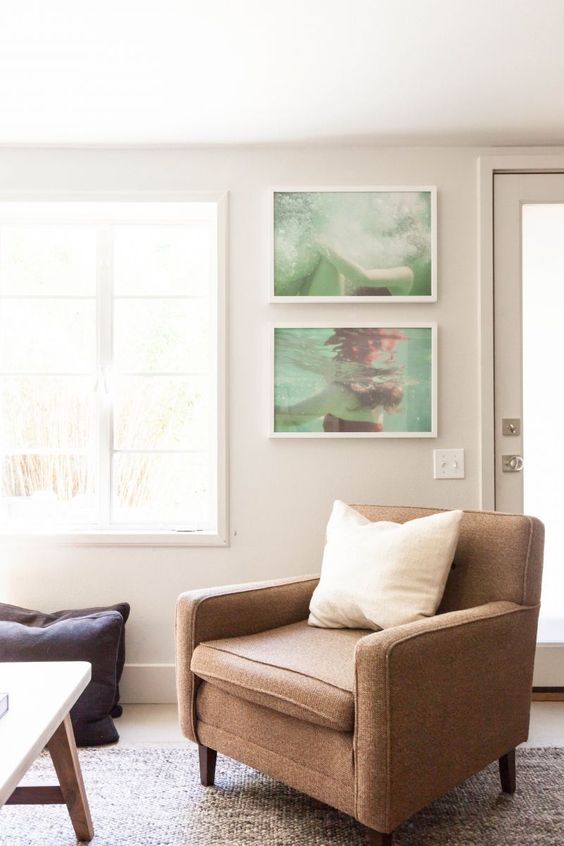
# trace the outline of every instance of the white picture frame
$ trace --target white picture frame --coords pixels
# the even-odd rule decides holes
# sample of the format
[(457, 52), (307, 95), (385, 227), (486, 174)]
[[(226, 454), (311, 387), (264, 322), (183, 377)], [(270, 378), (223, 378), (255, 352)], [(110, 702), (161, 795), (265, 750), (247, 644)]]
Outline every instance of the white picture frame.
[[(271, 327), (271, 389), (269, 393), (269, 432), (271, 438), (437, 438), (437, 324), (433, 322), (337, 322), (279, 323)], [(395, 380), (399, 384), (401, 397), (396, 406), (397, 396), (393, 396), (394, 411), (402, 412), (404, 420), (414, 419), (410, 409), (405, 406), (406, 402), (422, 404), (424, 421), (420, 429), (408, 428), (396, 425), (402, 418), (392, 419), (392, 409), (379, 408), (378, 404), (372, 407), (373, 415), (366, 413), (372, 430), (355, 430), (350, 425), (351, 421), (334, 416), (329, 407), (323, 408), (323, 398), (318, 403), (318, 407), (301, 428), (293, 423), (281, 424), (282, 415), (292, 415), (295, 407), (281, 404), (281, 354), (288, 354), (288, 343), (280, 344), (281, 332), (286, 332), (286, 338), (294, 332), (301, 333), (307, 344), (295, 344), (295, 358), (293, 366), (298, 373), (314, 374), (309, 383), (319, 385), (321, 390), (305, 395), (304, 402), (324, 396), (324, 383), (334, 394), (339, 392), (327, 376), (326, 362), (340, 357), (339, 365), (345, 364), (345, 370), (359, 366), (360, 378), (355, 370), (354, 384), (339, 377), (334, 381), (341, 386), (347, 400), (342, 404), (349, 409), (360, 393), (378, 392), (385, 381), (389, 396), (399, 392), (392, 390)], [(350, 349), (356, 332), (363, 347), (363, 331), (366, 335), (364, 347), (356, 361), (339, 343), (334, 345), (332, 355), (326, 354), (327, 341), (338, 332)], [(405, 370), (405, 349), (397, 364), (395, 360), (396, 347), (405, 342), (411, 342), (415, 357)], [(377, 345), (387, 338), (387, 349), (373, 350), (365, 357), (364, 353), (371, 337), (373, 345), (375, 336)], [(346, 431), (325, 429), (328, 417), (333, 417), (339, 428), (346, 423)], [(322, 359), (323, 376), (315, 372), (316, 362)], [(427, 360), (417, 362), (418, 350), (423, 350)], [(373, 368), (377, 387), (371, 384)], [(418, 373), (423, 374), (422, 382), (415, 379)], [(422, 396), (416, 397), (419, 384)], [(381, 427), (375, 425), (381, 417)], [(390, 372), (402, 367), (397, 374)], [(379, 367), (371, 366), (375, 360)], [(363, 383), (359, 389), (357, 382)], [(370, 399), (366, 407), (370, 409)]]
[[(356, 187), (293, 188), (273, 188), (270, 195), (270, 245), (269, 302), (274, 303), (428, 303), (437, 302), (437, 186), (390, 186)], [(337, 294), (319, 294), (324, 285), (344, 291)], [(373, 232), (369, 231), (372, 224), (358, 224), (362, 213), (374, 221)], [(390, 233), (377, 235), (377, 230), (387, 225), (387, 205), (389, 218)], [(286, 214), (287, 225), (283, 231), (277, 222), (280, 214)], [(361, 266), (363, 260), (373, 265), (378, 259), (379, 267)], [(310, 207), (318, 206), (317, 223), (310, 220), (317, 215)], [(372, 295), (366, 292), (367, 285), (380, 293)], [(296, 214), (293, 220), (290, 205), (296, 204)], [(280, 212), (282, 200), (286, 203), (286, 210)], [(356, 206), (358, 220), (353, 219)], [(361, 293), (351, 294), (355, 287)], [(321, 241), (314, 240), (317, 233)]]

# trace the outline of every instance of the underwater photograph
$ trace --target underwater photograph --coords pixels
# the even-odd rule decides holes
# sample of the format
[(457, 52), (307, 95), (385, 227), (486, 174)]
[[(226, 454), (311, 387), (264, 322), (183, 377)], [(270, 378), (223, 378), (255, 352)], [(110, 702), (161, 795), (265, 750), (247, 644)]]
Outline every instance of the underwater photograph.
[(279, 326), (274, 329), (274, 389), (273, 434), (314, 436), (435, 437), (435, 325), (400, 325), (395, 326), (301, 327)]
[(417, 301), (431, 301), (436, 299), (435, 220), (436, 192), (434, 188), (357, 191), (276, 191), (273, 198), (274, 298), (373, 298), (391, 301), (407, 298)]

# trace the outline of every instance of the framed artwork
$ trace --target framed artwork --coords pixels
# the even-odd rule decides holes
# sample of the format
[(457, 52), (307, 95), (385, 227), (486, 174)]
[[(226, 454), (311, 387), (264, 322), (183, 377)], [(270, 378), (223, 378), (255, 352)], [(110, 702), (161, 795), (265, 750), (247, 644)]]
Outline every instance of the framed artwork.
[(273, 332), (273, 386), (271, 406), (271, 433), (272, 437), (361, 438), (436, 437), (436, 375), (437, 367), (436, 344), (436, 323), (361, 324), (301, 326), (288, 324), (275, 326)]
[(359, 189), (274, 190), (272, 204), (272, 247), (271, 302), (434, 302), (437, 298), (436, 187), (386, 187)]

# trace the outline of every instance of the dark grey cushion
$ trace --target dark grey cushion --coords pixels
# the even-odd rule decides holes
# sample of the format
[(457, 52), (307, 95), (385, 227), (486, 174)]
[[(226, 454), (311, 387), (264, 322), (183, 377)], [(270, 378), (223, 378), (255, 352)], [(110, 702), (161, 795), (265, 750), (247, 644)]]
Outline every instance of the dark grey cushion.
[(114, 705), (116, 692), (118, 650), (124, 627), (123, 617), (116, 611), (102, 611), (78, 618), (62, 619), (43, 627), (33, 626), (15, 622), (0, 621), (0, 661), (89, 661), (92, 666), (92, 680), (71, 710), (71, 715), (76, 741), (78, 746), (97, 745), (115, 742), (119, 737), (110, 714)]
[(119, 704), (120, 695), (119, 686), (125, 662), (125, 625), (130, 613), (130, 605), (126, 603), (119, 603), (112, 606), (65, 610), (47, 613), (4, 603), (0, 603), (0, 621), (17, 622), (28, 626), (47, 627), (60, 620), (85, 617), (98, 612), (107, 611), (116, 611), (120, 613), (124, 622), (118, 647), (118, 652), (116, 672), (117, 680), (114, 701), (111, 712), (111, 716), (118, 717), (122, 714), (122, 708)]

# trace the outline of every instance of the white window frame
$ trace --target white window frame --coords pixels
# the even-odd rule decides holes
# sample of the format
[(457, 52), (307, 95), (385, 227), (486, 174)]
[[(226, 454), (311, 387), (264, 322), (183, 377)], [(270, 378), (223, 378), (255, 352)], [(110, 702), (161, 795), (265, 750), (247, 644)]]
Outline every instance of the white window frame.
[[(227, 310), (226, 295), (228, 212), (228, 192), (145, 191), (113, 192), (82, 191), (78, 192), (51, 192), (19, 191), (15, 192), (0, 192), (0, 203), (67, 202), (109, 202), (113, 203), (168, 202), (211, 202), (216, 204), (217, 210), (217, 387), (216, 405), (217, 409), (216, 478), (217, 504), (217, 531), (184, 530), (143, 528), (68, 528), (47, 532), (44, 528), (24, 532), (4, 528), (0, 530), (0, 538), (5, 542), (47, 544), (67, 546), (211, 546), (229, 546), (228, 503), (227, 385)], [(105, 465), (100, 463), (101, 473)], [(104, 421), (100, 419), (99, 425), (104, 425)], [(97, 275), (102, 271), (97, 267)]]

